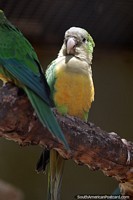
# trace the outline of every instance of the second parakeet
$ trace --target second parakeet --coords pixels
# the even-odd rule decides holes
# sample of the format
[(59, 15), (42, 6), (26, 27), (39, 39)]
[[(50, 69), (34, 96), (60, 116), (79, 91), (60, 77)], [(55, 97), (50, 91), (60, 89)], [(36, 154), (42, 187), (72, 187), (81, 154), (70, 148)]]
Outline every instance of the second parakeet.
[(0, 78), (4, 83), (11, 82), (17, 86), (23, 89), (27, 95), (38, 117), (42, 124), (48, 128), (50, 132), (64, 144), (67, 150), (69, 148), (67, 142), (61, 129), (57, 122), (55, 117), (51, 109), (50, 91), (45, 77), (42, 70), (40, 63), (36, 54), (32, 46), (19, 30), (13, 25), (9, 22), (2, 10), (0, 10)]

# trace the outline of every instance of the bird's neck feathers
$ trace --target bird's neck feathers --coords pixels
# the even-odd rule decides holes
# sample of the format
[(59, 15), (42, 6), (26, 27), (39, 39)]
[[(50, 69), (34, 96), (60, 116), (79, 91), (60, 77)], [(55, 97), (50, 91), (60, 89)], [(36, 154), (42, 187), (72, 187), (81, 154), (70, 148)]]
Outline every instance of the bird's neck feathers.
[[(89, 53), (88, 50), (84, 49), (86, 48), (84, 47), (79, 46), (81, 47), (77, 47), (76, 46), (74, 55), (71, 55), (72, 56), (77, 58), (81, 60), (82, 61), (84, 61), (87, 62), (90, 66), (92, 62), (92, 52)], [(61, 49), (60, 50), (58, 54), (58, 57), (64, 57), (71, 56), (68, 54), (67, 53), (66, 46), (67, 45), (63, 44)]]

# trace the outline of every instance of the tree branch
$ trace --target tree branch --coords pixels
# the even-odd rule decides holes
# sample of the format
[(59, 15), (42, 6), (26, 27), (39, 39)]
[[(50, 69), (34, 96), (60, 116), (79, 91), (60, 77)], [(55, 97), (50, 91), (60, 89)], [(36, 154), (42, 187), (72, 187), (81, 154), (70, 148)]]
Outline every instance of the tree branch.
[(6, 138), (17, 142), (23, 146), (31, 144), (32, 145), (39, 145), (44, 148), (52, 149), (53, 148), (57, 150), (65, 159), (73, 159), (77, 164), (81, 164), (89, 166), (93, 170), (102, 170), (105, 175), (110, 176), (116, 178), (120, 185), (123, 194), (130, 195), (130, 197), (133, 197), (133, 177), (133, 143), (121, 139), (116, 133), (112, 132), (108, 133), (104, 131), (90, 122), (86, 123), (79, 119), (74, 117), (66, 116), (67, 117), (61, 116), (54, 110), (54, 112), (61, 127), (70, 146), (71, 152), (67, 152), (62, 144), (55, 138), (49, 132), (45, 126), (44, 128), (37, 118), (30, 103), (27, 98), (25, 94), (20, 92), (18, 88), (10, 84), (8, 84), (0, 89), (0, 137)]

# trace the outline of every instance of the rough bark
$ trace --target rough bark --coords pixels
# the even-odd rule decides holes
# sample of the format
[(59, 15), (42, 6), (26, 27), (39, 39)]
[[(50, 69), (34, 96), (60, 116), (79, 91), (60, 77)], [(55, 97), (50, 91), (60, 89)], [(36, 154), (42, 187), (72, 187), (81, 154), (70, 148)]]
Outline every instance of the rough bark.
[(25, 94), (20, 92), (18, 88), (12, 85), (8, 84), (0, 89), (0, 137), (6, 138), (18, 142), (21, 146), (30, 145), (39, 145), (44, 148), (52, 149), (53, 148), (57, 150), (65, 159), (73, 159), (77, 164), (81, 164), (89, 166), (93, 170), (102, 170), (105, 175), (110, 176), (116, 178), (119, 183), (122, 190), (122, 194), (130, 195), (130, 199), (133, 198), (133, 144), (132, 142), (121, 139), (116, 133), (112, 132), (108, 133), (90, 122), (86, 123), (79, 119), (74, 117), (66, 116), (61, 116), (54, 110), (53, 110), (69, 144), (71, 152), (67, 152), (64, 147), (62, 143), (52, 136), (50, 132), (40, 123), (35, 114), (32, 107)]

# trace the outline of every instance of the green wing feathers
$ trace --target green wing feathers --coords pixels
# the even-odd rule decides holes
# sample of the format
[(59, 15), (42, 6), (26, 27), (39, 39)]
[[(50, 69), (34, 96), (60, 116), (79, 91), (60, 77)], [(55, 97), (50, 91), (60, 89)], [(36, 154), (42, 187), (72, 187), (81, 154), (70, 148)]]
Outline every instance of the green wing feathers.
[(28, 97), (40, 120), (43, 125), (46, 126), (53, 135), (53, 136), (57, 138), (64, 143), (65, 146), (68, 150), (69, 148), (64, 135), (62, 132), (62, 131), (50, 107), (37, 95), (30, 89), (26, 87), (24, 89)]
[[(45, 78), (43, 74), (37, 75), (39, 74), (36, 74), (29, 68), (23, 63), (15, 59), (1, 59), (0, 57), (0, 63), (4, 66), (3, 69), (5, 70), (1, 71), (2, 67), (0, 69), (0, 73), (4, 73), (3, 76), (6, 73), (6, 77), (8, 74), (8, 76), (11, 80), (13, 82), (18, 86), (21, 87), (24, 85), (28, 87), (44, 100), (48, 105), (51, 105), (51, 101), (49, 97), (50, 94), (49, 87)], [(7, 73), (5, 72), (9, 72)]]

